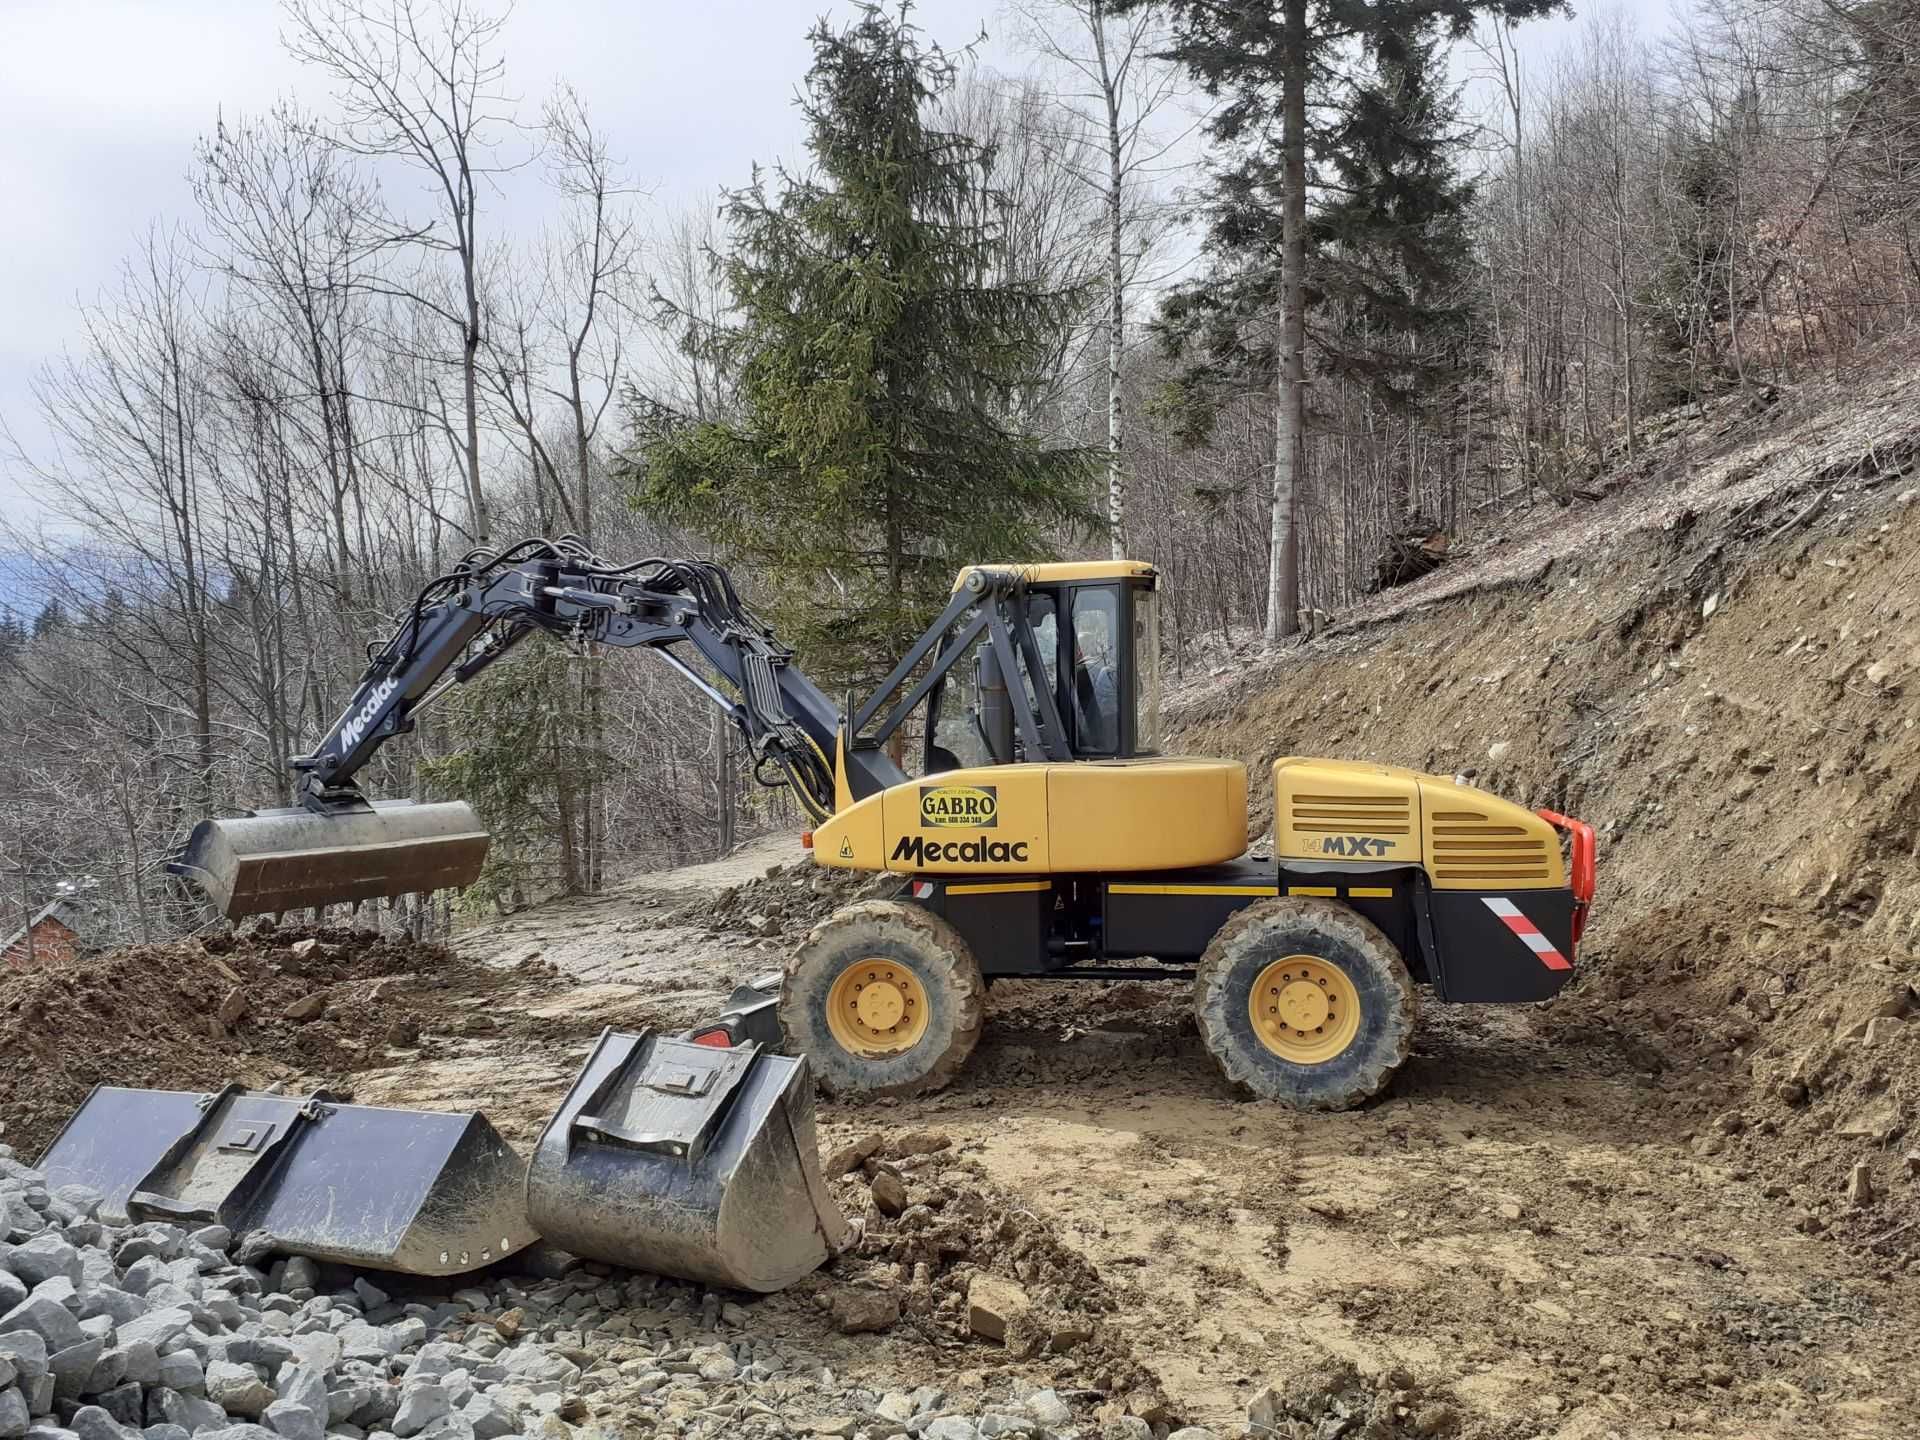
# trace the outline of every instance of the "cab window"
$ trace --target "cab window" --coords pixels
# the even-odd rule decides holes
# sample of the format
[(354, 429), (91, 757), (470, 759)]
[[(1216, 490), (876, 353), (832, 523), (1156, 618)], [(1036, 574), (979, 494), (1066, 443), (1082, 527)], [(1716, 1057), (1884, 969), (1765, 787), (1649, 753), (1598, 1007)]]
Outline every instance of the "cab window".
[(1119, 663), (1120, 613), (1118, 588), (1100, 585), (1072, 590), (1073, 672), (1070, 686), (1078, 754), (1115, 754), (1120, 747), (1123, 697), (1120, 692), (1121, 669)]

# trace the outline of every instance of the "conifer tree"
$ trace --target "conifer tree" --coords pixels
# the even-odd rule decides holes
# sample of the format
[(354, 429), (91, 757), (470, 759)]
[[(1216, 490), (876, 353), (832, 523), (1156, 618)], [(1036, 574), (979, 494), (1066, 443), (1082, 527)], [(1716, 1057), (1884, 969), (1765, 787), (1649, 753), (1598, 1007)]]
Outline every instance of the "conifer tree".
[(635, 444), (625, 464), (644, 511), (704, 534), (773, 582), (770, 616), (830, 682), (852, 684), (882, 674), (948, 595), (957, 567), (980, 560), (1040, 558), (1060, 529), (1084, 524), (1097, 452), (1035, 438), (1011, 421), (1013, 397), (1035, 380), (1054, 339), (1085, 298), (993, 279), (1003, 238), (989, 181), (992, 153), (973, 139), (932, 126), (928, 104), (954, 82), (953, 62), (906, 20), (868, 5), (845, 30), (821, 22), (810, 33), (814, 57), (801, 102), (813, 167), (803, 174), (777, 169), (726, 198), (731, 247), (720, 263), (738, 319), (718, 342), (738, 378), (738, 415), (725, 421), (685, 422), (641, 401), (634, 406)]
[[(1276, 334), (1255, 339), (1249, 353), (1271, 356), (1277, 414), (1266, 632), (1269, 643), (1298, 632), (1299, 598), (1296, 505), (1306, 452), (1306, 313), (1309, 295), (1309, 187), (1316, 163), (1326, 164), (1351, 141), (1338, 119), (1351, 97), (1337, 74), (1340, 55), (1356, 46), (1377, 57), (1393, 54), (1397, 36), (1423, 36), (1436, 29), (1458, 39), (1483, 15), (1509, 23), (1561, 8), (1563, 0), (1170, 0), (1118, 0), (1118, 9), (1162, 3), (1172, 16), (1176, 39), (1168, 54), (1188, 66), (1204, 91), (1221, 101), (1206, 128), (1226, 159), (1213, 173), (1209, 249), (1216, 268), (1200, 285), (1216, 297), (1177, 299), (1169, 318), (1190, 324), (1216, 352), (1226, 340), (1217, 296), (1232, 288), (1244, 296), (1272, 293), (1270, 309), (1238, 312), (1237, 321), (1277, 314)], [(1279, 237), (1277, 251), (1271, 241), (1277, 214)]]
[(1309, 217), (1308, 304), (1325, 307), (1325, 322), (1316, 350), (1320, 368), (1366, 385), (1377, 398), (1392, 406), (1415, 408), (1459, 374), (1470, 318), (1466, 298), (1473, 259), (1468, 223), (1475, 187), (1461, 176), (1453, 155), (1460, 139), (1456, 90), (1447, 82), (1445, 53), (1430, 35), (1398, 30), (1375, 34), (1368, 45), (1367, 69), (1329, 130), (1327, 167), (1334, 178), (1330, 196)]

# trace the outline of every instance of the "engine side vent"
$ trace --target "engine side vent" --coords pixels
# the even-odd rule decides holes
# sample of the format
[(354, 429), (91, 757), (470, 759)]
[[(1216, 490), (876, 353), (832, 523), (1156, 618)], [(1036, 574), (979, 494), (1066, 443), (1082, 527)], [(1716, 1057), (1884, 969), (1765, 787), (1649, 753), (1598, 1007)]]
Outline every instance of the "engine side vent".
[(1410, 797), (1403, 795), (1328, 795), (1296, 793), (1290, 798), (1290, 819), (1294, 831), (1305, 833), (1405, 836), (1412, 832), (1412, 814)]
[(1437, 883), (1482, 882), (1492, 884), (1546, 881), (1553, 878), (1548, 840), (1520, 825), (1496, 822), (1483, 812), (1472, 810), (1435, 810), (1430, 816), (1429, 866)]

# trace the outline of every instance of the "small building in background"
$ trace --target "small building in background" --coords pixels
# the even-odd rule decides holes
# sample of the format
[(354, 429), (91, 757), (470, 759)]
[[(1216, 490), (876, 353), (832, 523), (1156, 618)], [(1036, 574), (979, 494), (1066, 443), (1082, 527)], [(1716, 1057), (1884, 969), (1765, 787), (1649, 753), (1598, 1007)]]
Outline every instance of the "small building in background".
[(87, 949), (84, 935), (88, 918), (87, 908), (73, 895), (64, 895), (49, 903), (24, 926), (0, 942), (0, 970), (21, 970), (64, 965), (75, 961)]

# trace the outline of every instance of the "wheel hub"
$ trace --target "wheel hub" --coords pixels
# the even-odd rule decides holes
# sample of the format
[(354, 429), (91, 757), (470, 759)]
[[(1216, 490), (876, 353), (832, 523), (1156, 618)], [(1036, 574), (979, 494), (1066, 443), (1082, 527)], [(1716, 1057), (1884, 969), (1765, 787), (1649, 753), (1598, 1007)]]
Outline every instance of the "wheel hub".
[(1322, 1064), (1341, 1054), (1352, 1042), (1359, 1029), (1360, 1005), (1358, 990), (1340, 967), (1314, 956), (1292, 955), (1266, 966), (1249, 992), (1248, 1011), (1253, 1033), (1269, 1051), (1289, 1061), (1302, 1064)]
[(847, 966), (835, 979), (829, 991), (827, 1009), (829, 1028), (837, 1042), (850, 1053), (878, 1058), (910, 1048), (924, 1036), (928, 1023), (927, 992), (914, 972), (899, 962), (872, 956)]

